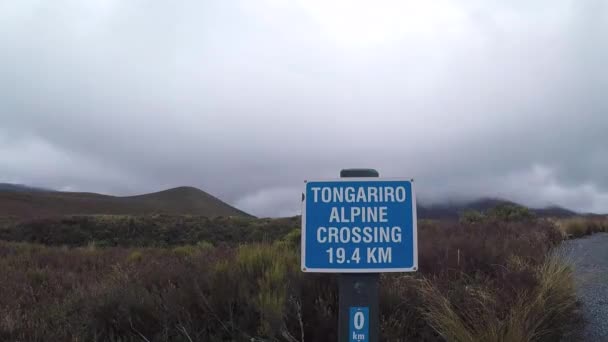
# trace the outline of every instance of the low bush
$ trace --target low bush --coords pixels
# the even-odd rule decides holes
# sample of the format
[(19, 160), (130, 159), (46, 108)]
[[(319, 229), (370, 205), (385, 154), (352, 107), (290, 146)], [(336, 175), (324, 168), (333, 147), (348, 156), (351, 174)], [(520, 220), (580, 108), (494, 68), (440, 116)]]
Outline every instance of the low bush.
[(270, 241), (280, 239), (293, 230), (300, 227), (299, 217), (276, 219), (261, 219), (242, 217), (222, 217), (210, 218), (199, 216), (155, 215), (132, 216), (128, 215), (89, 215), (32, 219), (18, 222), (6, 221), (0, 228), (0, 240), (22, 242), (27, 242), (51, 245), (83, 246), (89, 244), (94, 244), (99, 247), (169, 247), (206, 241), (215, 244), (225, 244), (233, 246), (243, 243)]
[(460, 222), (464, 224), (475, 224), (485, 222), (531, 222), (537, 219), (536, 214), (526, 207), (514, 204), (501, 204), (484, 211), (470, 210), (466, 210), (460, 214)]
[(492, 219), (510, 222), (519, 221), (517, 222), (526, 221), (530, 221), (536, 218), (536, 214), (526, 207), (514, 204), (505, 204), (503, 205), (499, 205), (490, 209), (486, 211), (486, 216)]
[(487, 219), (485, 214), (479, 211), (473, 210), (465, 210), (460, 216), (460, 222), (463, 224), (475, 224), (484, 222)]

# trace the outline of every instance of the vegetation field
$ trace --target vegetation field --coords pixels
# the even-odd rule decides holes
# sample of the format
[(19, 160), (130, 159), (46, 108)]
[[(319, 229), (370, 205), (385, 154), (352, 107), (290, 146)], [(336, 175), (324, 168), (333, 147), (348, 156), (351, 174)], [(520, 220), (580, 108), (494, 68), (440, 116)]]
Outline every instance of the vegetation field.
[[(0, 341), (336, 341), (338, 297), (336, 275), (304, 274), (299, 269), (299, 219), (207, 218), (192, 216), (83, 216), (40, 219), (20, 222), (3, 221), (0, 238)], [(468, 213), (458, 222), (422, 221), (419, 225), (419, 272), (412, 274), (384, 274), (381, 278), (381, 333), (383, 341), (555, 341), (573, 331), (579, 317), (570, 268), (552, 251), (568, 233), (563, 233), (566, 222), (538, 219), (521, 209), (507, 208), (484, 213)]]

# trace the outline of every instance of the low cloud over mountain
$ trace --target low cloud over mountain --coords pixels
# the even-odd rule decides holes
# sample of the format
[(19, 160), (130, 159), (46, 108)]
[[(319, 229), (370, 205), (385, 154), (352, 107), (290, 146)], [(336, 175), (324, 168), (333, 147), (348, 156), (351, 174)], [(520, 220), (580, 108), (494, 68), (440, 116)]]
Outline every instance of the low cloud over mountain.
[(0, 13), (0, 182), (31, 184), (58, 189), (129, 195), (186, 184), (202, 188), (253, 214), (278, 216), (298, 213), (304, 179), (335, 178), (343, 167), (373, 167), (386, 177), (414, 177), (422, 202), (435, 203), (450, 199), (470, 199), (486, 196), (504, 198), (533, 206), (553, 204), (581, 211), (608, 212), (608, 99), (605, 94), (608, 87), (608, 3), (596, 0), (519, 2), (442, 0), (434, 3), (381, 0), (372, 6), (362, 1), (262, 1), (150, 3), (115, 1), (55, 1), (51, 3), (25, 0), (2, 2)]

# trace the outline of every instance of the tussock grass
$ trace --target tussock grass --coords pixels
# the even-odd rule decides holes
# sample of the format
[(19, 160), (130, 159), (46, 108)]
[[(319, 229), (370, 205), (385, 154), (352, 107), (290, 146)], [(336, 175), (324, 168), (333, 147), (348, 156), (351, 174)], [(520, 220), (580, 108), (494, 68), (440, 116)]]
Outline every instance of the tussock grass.
[(492, 288), (468, 286), (467, 291), (468, 300), (467, 305), (461, 306), (456, 305), (429, 279), (421, 283), (421, 292), (425, 299), (424, 314), (430, 325), (447, 341), (462, 342), (476, 342), (480, 341), (493, 342), (556, 341), (576, 324), (571, 318), (577, 307), (572, 269), (569, 264), (560, 256), (553, 254), (537, 267), (527, 266), (533, 270), (537, 285), (533, 288), (518, 292), (513, 304), (505, 316), (501, 316), (497, 304), (497, 295)]
[(572, 218), (557, 220), (556, 225), (559, 231), (560, 231), (564, 238), (577, 238), (593, 234), (599, 232), (608, 232), (608, 217), (575, 217)]

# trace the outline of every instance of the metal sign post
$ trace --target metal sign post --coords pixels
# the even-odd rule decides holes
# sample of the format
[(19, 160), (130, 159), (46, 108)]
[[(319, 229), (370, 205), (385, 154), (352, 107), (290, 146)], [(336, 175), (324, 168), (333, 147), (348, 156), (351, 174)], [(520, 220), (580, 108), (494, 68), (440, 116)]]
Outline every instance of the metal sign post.
[(340, 172), (341, 179), (329, 180), (307, 181), (303, 195), (301, 264), (303, 272), (316, 272), (339, 273), (339, 342), (368, 341), (375, 342), (379, 341), (379, 272), (409, 272), (417, 270), (417, 236), (415, 195), (412, 179), (379, 179), (378, 171), (371, 169), (347, 169)]
[[(339, 315), (338, 342), (363, 341), (371, 341), (375, 342), (379, 341), (379, 319), (380, 315), (379, 310), (379, 273), (341, 273), (339, 277)], [(379, 177), (379, 173), (375, 170), (371, 169), (345, 169), (340, 172), (340, 178), (363, 177)], [(356, 326), (355, 321), (356, 308), (360, 308), (361, 312), (367, 312), (363, 316), (363, 323)], [(368, 329), (355, 329), (361, 325)], [(350, 312), (355, 310), (355, 315)], [(367, 330), (362, 332), (359, 330)]]

